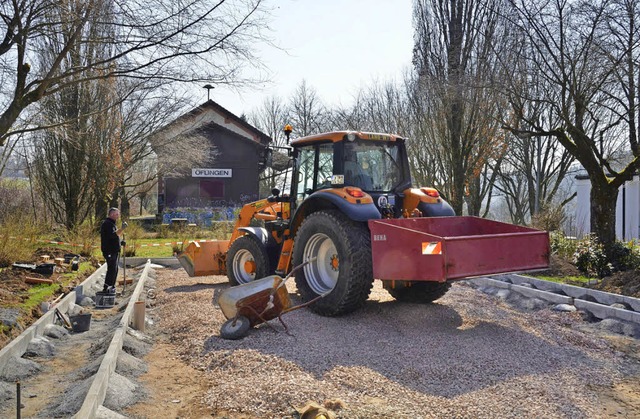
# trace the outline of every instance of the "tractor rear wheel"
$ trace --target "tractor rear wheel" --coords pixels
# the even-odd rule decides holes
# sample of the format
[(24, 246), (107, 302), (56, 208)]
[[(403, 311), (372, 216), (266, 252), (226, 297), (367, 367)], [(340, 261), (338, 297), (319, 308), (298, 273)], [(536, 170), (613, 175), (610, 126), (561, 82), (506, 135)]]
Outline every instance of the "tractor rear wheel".
[(385, 288), (396, 300), (411, 303), (430, 303), (444, 296), (450, 288), (451, 284), (447, 282), (414, 282), (404, 285), (396, 286), (395, 288), (387, 287), (387, 283), (385, 281)]
[(297, 266), (312, 258), (317, 258), (295, 274), (295, 279), (298, 290), (304, 301), (309, 301), (321, 295), (325, 296), (309, 306), (313, 311), (324, 316), (337, 316), (351, 312), (362, 306), (369, 296), (373, 282), (370, 234), (365, 224), (352, 221), (338, 210), (327, 210), (314, 213), (305, 218), (296, 235), (293, 253), (293, 265)]
[(270, 263), (266, 248), (254, 237), (247, 234), (236, 239), (231, 245), (227, 253), (226, 265), (228, 278), (231, 285), (235, 285), (244, 284), (264, 277), (270, 274)]

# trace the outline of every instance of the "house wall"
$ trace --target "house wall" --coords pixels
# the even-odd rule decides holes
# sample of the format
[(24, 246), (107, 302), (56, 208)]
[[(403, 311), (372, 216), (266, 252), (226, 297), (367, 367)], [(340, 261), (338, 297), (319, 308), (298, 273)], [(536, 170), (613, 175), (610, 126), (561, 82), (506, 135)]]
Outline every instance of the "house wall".
[[(252, 140), (240, 135), (235, 132), (214, 124), (210, 124), (197, 132), (208, 138), (214, 148), (215, 155), (211, 157), (207, 163), (201, 167), (191, 168), (180, 177), (163, 179), (159, 200), (160, 204), (159, 213), (165, 208), (186, 207), (215, 207), (239, 205), (256, 200), (259, 196), (259, 168), (264, 148)], [(231, 169), (231, 177), (201, 177), (193, 176), (193, 169)], [(205, 154), (210, 150), (203, 150)]]
[[(640, 177), (635, 175), (632, 180), (626, 183), (620, 188), (617, 199), (616, 208), (616, 235), (619, 240), (638, 240), (640, 237)], [(577, 236), (580, 237), (590, 233), (590, 195), (591, 185), (589, 179), (576, 179), (577, 192), (576, 213)]]

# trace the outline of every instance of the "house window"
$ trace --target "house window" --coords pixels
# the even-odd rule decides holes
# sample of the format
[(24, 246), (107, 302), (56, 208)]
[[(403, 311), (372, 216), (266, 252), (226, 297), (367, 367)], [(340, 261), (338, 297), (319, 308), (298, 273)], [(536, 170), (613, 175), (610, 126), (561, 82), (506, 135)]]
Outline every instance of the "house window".
[(224, 198), (224, 181), (218, 180), (200, 180), (200, 198), (215, 199)]

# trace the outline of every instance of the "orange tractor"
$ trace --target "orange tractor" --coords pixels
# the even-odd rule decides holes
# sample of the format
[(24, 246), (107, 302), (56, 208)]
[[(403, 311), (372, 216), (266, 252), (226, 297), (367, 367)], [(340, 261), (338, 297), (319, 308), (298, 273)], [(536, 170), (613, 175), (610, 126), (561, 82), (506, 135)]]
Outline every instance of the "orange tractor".
[(281, 195), (276, 188), (269, 197), (246, 205), (242, 208), (230, 241), (193, 242), (177, 257), (190, 276), (226, 274), (233, 285), (243, 284), (272, 274), (285, 275), (294, 267), (311, 260), (295, 274), (295, 281), (302, 300), (309, 301), (323, 295), (309, 306), (320, 315), (335, 316), (356, 310), (367, 300), (375, 278), (383, 281), (384, 288), (397, 300), (415, 302), (430, 302), (444, 295), (449, 288), (451, 280), (486, 274), (540, 269), (548, 266), (549, 242), (548, 233), (529, 228), (472, 217), (458, 217), (436, 189), (412, 187), (405, 139), (395, 135), (346, 131), (338, 131), (294, 139), (288, 152), (293, 167), (289, 193)]

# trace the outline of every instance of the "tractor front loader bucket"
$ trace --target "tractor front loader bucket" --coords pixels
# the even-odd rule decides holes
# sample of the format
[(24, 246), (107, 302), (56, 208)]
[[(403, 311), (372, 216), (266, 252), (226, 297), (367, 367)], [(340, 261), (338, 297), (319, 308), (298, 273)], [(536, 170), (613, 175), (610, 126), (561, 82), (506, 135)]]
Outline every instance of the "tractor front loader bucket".
[(222, 241), (192, 242), (178, 256), (178, 260), (189, 276), (222, 275), (226, 275), (226, 255), (229, 245), (229, 240)]
[(368, 221), (371, 234), (373, 269), (374, 277), (378, 279), (443, 282), (449, 280), (492, 274), (543, 269), (548, 267), (550, 250), (548, 232), (530, 228), (474, 217), (437, 217), (372, 220)]

